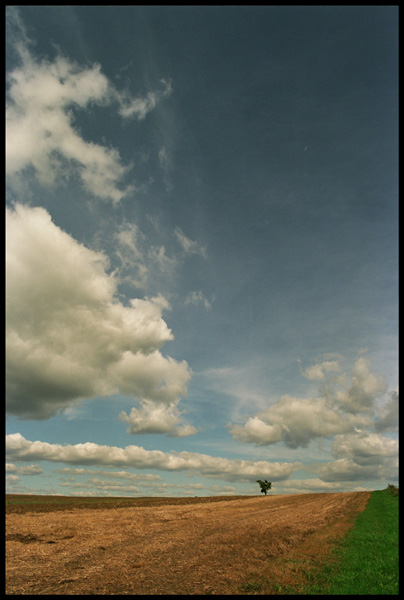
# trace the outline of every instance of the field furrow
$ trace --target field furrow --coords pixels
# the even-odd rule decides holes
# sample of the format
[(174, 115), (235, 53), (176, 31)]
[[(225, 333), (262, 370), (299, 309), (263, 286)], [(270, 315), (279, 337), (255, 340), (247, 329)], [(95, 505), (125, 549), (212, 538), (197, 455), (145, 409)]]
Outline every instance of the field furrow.
[[(285, 556), (290, 556), (290, 565), (297, 550), (301, 559), (305, 552), (324, 554), (327, 550), (327, 541), (345, 533), (354, 519), (366, 506), (371, 492), (356, 492), (257, 497), (202, 503), (155, 506), (134, 506), (39, 512), (21, 512), (7, 514), (6, 545), (6, 593), (27, 595), (68, 594), (92, 595), (153, 594), (237, 594), (252, 575), (279, 576), (279, 558), (282, 557), (283, 577), (287, 577)], [(289, 577), (296, 577), (295, 570), (289, 569)]]

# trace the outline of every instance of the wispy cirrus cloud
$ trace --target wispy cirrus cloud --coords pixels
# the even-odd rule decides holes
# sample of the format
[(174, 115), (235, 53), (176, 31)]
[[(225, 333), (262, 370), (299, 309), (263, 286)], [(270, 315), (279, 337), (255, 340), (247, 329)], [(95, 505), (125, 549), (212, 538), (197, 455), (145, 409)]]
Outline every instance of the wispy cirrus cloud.
[(204, 295), (202, 291), (193, 291), (189, 294), (187, 296), (184, 303), (187, 305), (202, 306), (208, 310), (212, 308), (212, 302)]
[[(114, 236), (114, 246), (112, 252), (120, 262), (116, 269), (116, 273), (120, 280), (141, 289), (146, 290), (157, 282), (160, 287), (169, 286), (175, 281), (184, 263), (194, 255), (200, 255), (206, 258), (206, 249), (198, 242), (190, 239), (182, 233), (179, 239), (179, 228), (162, 230), (158, 224), (153, 224), (155, 230), (151, 233), (145, 234), (135, 222), (124, 221), (119, 227)], [(199, 290), (188, 293), (184, 301), (185, 305), (200, 305), (210, 310), (212, 302)], [(173, 244), (173, 239), (180, 241), (180, 250)]]
[(176, 227), (174, 232), (177, 239), (185, 254), (189, 255), (198, 254), (205, 258), (207, 255), (206, 248), (196, 241), (191, 239), (187, 236), (184, 233), (180, 227)]
[(129, 92), (120, 92), (116, 90), (114, 91), (114, 95), (120, 106), (118, 112), (123, 118), (135, 118), (139, 120), (143, 120), (149, 112), (153, 110), (162, 99), (169, 96), (172, 92), (172, 83), (170, 80), (162, 79), (160, 82), (162, 90), (148, 92), (144, 97), (133, 98)]

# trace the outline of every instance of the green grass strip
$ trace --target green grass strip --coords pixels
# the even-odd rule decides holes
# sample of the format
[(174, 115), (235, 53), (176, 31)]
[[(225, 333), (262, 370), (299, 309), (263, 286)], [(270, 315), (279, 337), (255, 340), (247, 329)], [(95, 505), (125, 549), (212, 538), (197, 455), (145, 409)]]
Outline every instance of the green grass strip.
[(318, 583), (305, 590), (304, 594), (331, 595), (398, 595), (398, 578), (399, 574), (398, 551), (398, 496), (393, 495), (388, 489), (373, 492), (364, 511), (357, 517), (354, 526), (339, 545), (334, 554), (337, 561), (337, 567), (326, 567), (317, 579)]

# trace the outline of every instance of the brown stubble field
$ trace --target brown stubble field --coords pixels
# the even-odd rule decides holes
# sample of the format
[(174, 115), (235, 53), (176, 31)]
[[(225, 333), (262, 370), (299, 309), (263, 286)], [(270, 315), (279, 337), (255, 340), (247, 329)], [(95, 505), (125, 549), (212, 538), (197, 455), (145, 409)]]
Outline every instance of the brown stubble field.
[(296, 586), (309, 569), (326, 560), (333, 543), (348, 531), (356, 517), (366, 506), (371, 492), (354, 492), (228, 498), (190, 499), (144, 499), (138, 502), (112, 501), (96, 504), (81, 502), (48, 503), (46, 509), (37, 510), (37, 504), (10, 505), (6, 518), (6, 595), (88, 595), (165, 594), (170, 595), (215, 594), (245, 594), (251, 581), (267, 581), (267, 593), (275, 593), (279, 586)]

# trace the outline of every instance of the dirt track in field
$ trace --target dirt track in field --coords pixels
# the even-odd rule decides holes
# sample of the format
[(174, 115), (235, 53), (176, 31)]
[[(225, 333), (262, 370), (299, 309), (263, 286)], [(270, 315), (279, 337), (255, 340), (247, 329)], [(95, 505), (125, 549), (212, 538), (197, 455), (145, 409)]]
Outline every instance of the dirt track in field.
[[(326, 555), (332, 541), (345, 533), (352, 524), (353, 520), (366, 506), (371, 492), (354, 492), (256, 497), (204, 503), (138, 507), (99, 508), (45, 512), (12, 513), (7, 515), (6, 536), (6, 594), (30, 595), (83, 595), (168, 594), (177, 595), (200, 594), (245, 594), (250, 582), (259, 578), (285, 585), (296, 584), (302, 571)], [(271, 586), (266, 593), (276, 593)]]

